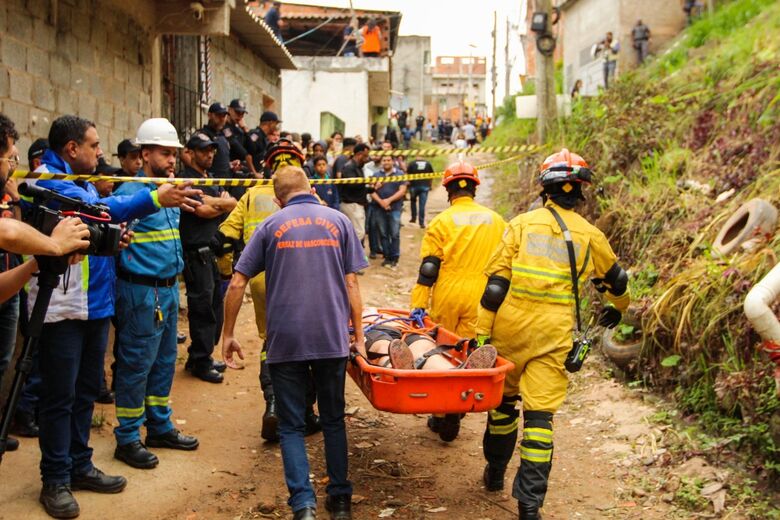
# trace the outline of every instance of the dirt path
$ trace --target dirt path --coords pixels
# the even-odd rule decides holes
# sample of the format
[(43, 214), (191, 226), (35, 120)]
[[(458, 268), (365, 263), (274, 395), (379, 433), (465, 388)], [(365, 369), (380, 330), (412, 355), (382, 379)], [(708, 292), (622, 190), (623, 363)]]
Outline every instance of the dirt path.
[[(194, 453), (155, 450), (162, 462), (154, 471), (134, 470), (113, 459), (114, 406), (97, 405), (96, 415), (103, 424), (92, 431), (95, 464), (108, 473), (126, 475), (130, 485), (119, 496), (77, 492), (84, 519), (130, 518), (233, 519), (262, 518), (289, 518), (278, 445), (261, 443), (259, 428), (263, 406), (257, 378), (259, 349), (250, 302), (244, 303), (239, 320), (239, 336), (248, 351), (246, 370), (229, 372), (223, 385), (212, 385), (195, 380), (183, 371), (183, 358), (179, 359), (172, 397), (174, 417), (180, 430), (198, 436), (202, 446)], [(484, 460), (481, 446), (486, 414), (471, 414), (464, 419), (459, 439), (447, 445), (426, 429), (424, 416), (390, 414), (376, 411), (348, 378), (347, 399), (352, 478), (355, 486), (355, 518), (441, 519), (517, 519), (516, 504), (509, 494), (486, 493), (480, 484)], [(594, 355), (583, 372), (572, 378), (570, 397), (556, 418), (554, 466), (545, 510), (547, 518), (661, 518), (668, 515), (668, 506), (653, 495), (627, 500), (637, 467), (653, 453), (647, 451), (651, 428), (644, 418), (655, 411), (615, 382), (603, 378), (604, 366)], [(0, 470), (0, 519), (48, 519), (36, 501), (39, 492), (38, 449), (34, 440), (23, 439), (20, 451), (6, 455)], [(408, 212), (403, 218), (401, 259), (397, 273), (382, 268), (376, 259), (360, 280), (366, 306), (408, 307), (408, 294), (415, 280), (422, 229), (408, 223)], [(324, 472), (321, 434), (308, 438), (309, 453), (323, 517)], [(445, 192), (440, 187), (432, 192), (428, 204), (429, 220), (447, 206)], [(519, 461), (513, 458), (511, 474)], [(507, 480), (507, 491), (511, 486), (511, 476)]]

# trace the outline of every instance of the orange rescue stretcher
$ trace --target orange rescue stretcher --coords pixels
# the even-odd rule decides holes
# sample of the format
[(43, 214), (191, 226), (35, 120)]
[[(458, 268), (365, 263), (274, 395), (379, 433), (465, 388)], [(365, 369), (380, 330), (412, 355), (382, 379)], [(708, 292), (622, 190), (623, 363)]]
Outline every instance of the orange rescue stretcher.
[[(499, 356), (494, 367), (489, 369), (439, 370), (401, 370), (373, 365), (361, 356), (353, 355), (347, 366), (347, 371), (366, 397), (377, 410), (405, 414), (426, 413), (443, 414), (481, 412), (496, 408), (501, 402), (506, 373), (514, 368), (513, 363)], [(438, 346), (453, 346), (448, 352), (453, 361), (465, 361), (468, 355), (464, 339), (437, 325), (426, 314), (423, 328), (412, 324), (403, 325), (403, 332), (429, 333), (436, 329), (435, 339)], [(390, 309), (378, 309), (379, 314), (400, 318), (409, 318), (409, 311)], [(377, 325), (377, 322), (364, 318), (363, 327)]]

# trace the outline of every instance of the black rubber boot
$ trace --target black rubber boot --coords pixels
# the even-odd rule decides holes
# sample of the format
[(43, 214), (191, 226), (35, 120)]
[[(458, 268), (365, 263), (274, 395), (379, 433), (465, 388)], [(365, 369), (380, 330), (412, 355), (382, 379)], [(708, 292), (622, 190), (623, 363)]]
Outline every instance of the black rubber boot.
[[(515, 450), (518, 434), (518, 428), (520, 411), (516, 409), (517, 396), (510, 397), (504, 396), (500, 405), (496, 409), (488, 411), (488, 419), (483, 438), (483, 453), (490, 468), (507, 468)], [(495, 490), (503, 489), (503, 477), (501, 487)]]
[(521, 460), (513, 485), (513, 497), (518, 500), (520, 511), (520, 518), (535, 520), (539, 518), (539, 511), (543, 506), (548, 484), (552, 463), (553, 448), (552, 413), (526, 410), (523, 414), (524, 422), (523, 437), (520, 448)]
[(505, 467), (497, 467), (487, 464), (484, 469), (483, 476), (483, 482), (487, 491), (495, 492), (496, 491), (501, 491), (504, 489)]
[(278, 442), (279, 438), (278, 433), (278, 418), (276, 412), (275, 398), (273, 396), (266, 401), (266, 408), (262, 420), (261, 437), (265, 440), (271, 442)]

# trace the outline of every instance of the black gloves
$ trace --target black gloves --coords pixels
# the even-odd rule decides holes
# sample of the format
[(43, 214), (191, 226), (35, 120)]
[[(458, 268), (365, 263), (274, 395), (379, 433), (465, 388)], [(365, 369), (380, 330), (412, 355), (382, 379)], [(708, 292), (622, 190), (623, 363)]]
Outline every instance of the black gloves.
[(599, 319), (598, 324), (607, 328), (611, 329), (618, 325), (622, 318), (622, 313), (612, 306), (606, 306), (602, 311), (601, 315)]

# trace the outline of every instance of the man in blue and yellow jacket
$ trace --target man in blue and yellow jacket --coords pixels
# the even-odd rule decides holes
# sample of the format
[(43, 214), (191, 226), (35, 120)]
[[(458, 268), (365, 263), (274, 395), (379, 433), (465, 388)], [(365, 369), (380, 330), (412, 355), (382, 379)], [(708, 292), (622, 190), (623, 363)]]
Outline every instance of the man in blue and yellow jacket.
[[(102, 256), (85, 256), (81, 262), (71, 266), (52, 295), (39, 343), (41, 381), (39, 413), (42, 488), (40, 500), (47, 512), (54, 517), (77, 516), (80, 508), (70, 491), (87, 490), (104, 493), (120, 492), (126, 484), (125, 478), (106, 475), (93, 465), (89, 437), (94, 403), (100, 389), (104, 356), (111, 317), (114, 313), (114, 258)], [(66, 115), (53, 121), (49, 134), (49, 148), (42, 157), (42, 164), (35, 172), (43, 173), (91, 174), (96, 168), (100, 142), (94, 123), (76, 116)], [(145, 189), (128, 196), (113, 196), (100, 198), (93, 184), (86, 182), (39, 180), (36, 185), (91, 204), (100, 203), (108, 206), (113, 222), (121, 222), (136, 219), (157, 212), (160, 207), (178, 206), (196, 192), (186, 187), (162, 186), (155, 193)], [(33, 307), (39, 291), (34, 279), (30, 285), (29, 309)]]
[[(180, 208), (163, 208), (157, 212), (131, 222), (134, 233), (133, 241), (119, 256), (117, 267), (117, 366), (115, 375), (116, 413), (119, 424), (115, 429), (117, 444), (114, 457), (135, 468), (150, 469), (158, 464), (158, 459), (145, 446), (189, 450), (198, 448), (198, 439), (180, 433), (172, 424), (169, 400), (177, 354), (177, 326), (179, 293), (177, 277), (183, 269), (182, 247), (179, 237)], [(136, 144), (140, 146), (144, 165), (137, 177), (172, 178), (178, 151), (181, 147), (176, 130), (167, 119), (155, 118), (144, 121), (137, 131)], [(116, 191), (118, 195), (132, 195), (149, 189), (150, 183), (127, 182)], [(140, 440), (140, 428), (144, 423), (147, 429), (146, 446)], [(184, 209), (193, 209), (197, 202)], [(152, 192), (159, 191), (152, 185)]]

